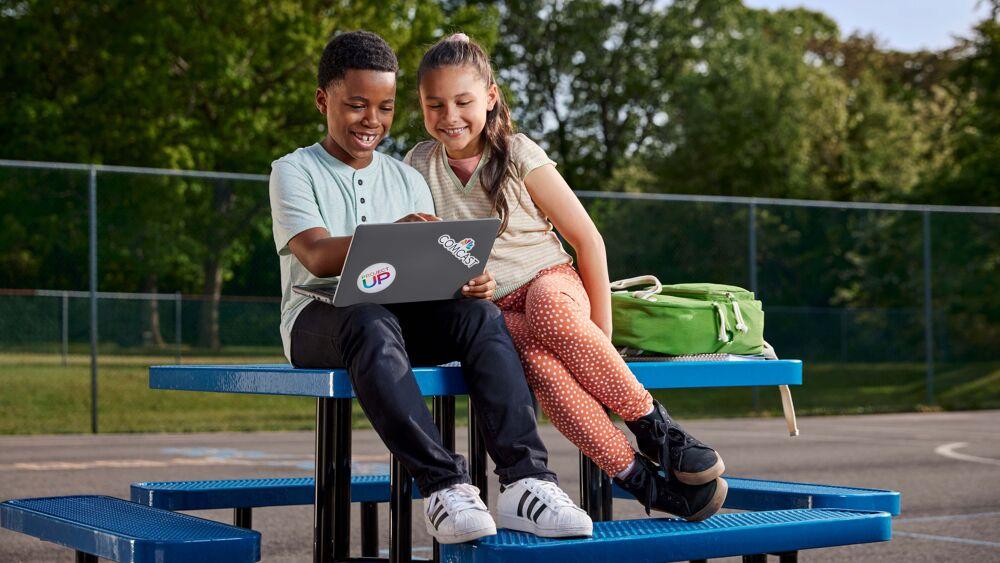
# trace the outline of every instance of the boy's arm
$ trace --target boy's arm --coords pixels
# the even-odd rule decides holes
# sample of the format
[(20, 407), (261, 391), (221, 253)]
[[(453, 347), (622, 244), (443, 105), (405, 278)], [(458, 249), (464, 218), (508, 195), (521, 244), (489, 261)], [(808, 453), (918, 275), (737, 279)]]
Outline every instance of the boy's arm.
[(337, 276), (341, 273), (352, 238), (351, 236), (331, 237), (327, 228), (310, 228), (294, 236), (288, 243), (288, 247), (302, 265), (315, 276), (322, 278)]

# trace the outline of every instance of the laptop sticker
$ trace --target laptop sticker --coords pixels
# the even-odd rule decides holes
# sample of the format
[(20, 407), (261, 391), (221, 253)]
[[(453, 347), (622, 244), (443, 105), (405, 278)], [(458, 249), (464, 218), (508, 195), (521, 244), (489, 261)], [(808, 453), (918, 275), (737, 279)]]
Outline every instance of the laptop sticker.
[(396, 270), (391, 264), (385, 263), (376, 263), (364, 269), (358, 278), (357, 283), (358, 289), (365, 293), (376, 293), (384, 290), (390, 286), (396, 279)]
[(476, 244), (473, 238), (466, 238), (457, 242), (447, 234), (442, 236), (437, 240), (441, 246), (470, 269), (481, 262), (470, 253)]

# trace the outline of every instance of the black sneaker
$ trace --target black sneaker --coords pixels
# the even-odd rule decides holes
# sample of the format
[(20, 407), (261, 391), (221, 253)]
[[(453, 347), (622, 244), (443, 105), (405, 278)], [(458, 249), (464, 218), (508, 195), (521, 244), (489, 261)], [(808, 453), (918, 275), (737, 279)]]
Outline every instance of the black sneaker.
[(652, 412), (634, 421), (626, 421), (626, 425), (636, 437), (639, 449), (646, 456), (659, 464), (668, 474), (689, 485), (699, 485), (709, 483), (721, 476), (725, 469), (724, 463), (716, 451), (685, 432), (682, 427), (672, 420), (664, 407), (654, 399)]
[(653, 509), (678, 516), (689, 521), (701, 521), (716, 513), (723, 506), (728, 490), (728, 484), (723, 478), (716, 479), (706, 484), (691, 486), (674, 479), (668, 481), (649, 459), (636, 455), (636, 467), (623, 479), (615, 478), (616, 483), (635, 497), (646, 509), (647, 516)]

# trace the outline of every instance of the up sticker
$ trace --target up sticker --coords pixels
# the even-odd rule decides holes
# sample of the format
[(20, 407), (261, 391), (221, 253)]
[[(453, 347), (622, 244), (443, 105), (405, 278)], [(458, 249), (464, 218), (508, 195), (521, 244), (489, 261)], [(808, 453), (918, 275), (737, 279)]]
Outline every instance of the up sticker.
[(391, 264), (385, 263), (376, 263), (364, 269), (358, 278), (357, 283), (358, 289), (365, 293), (375, 293), (383, 291), (391, 285), (396, 279), (396, 270)]

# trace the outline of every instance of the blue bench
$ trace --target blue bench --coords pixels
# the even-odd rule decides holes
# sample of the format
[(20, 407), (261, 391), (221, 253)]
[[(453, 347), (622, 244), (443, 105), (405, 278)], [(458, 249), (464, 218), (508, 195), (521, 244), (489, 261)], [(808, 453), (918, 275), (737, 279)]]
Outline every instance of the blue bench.
[[(296, 477), (201, 481), (135, 483), (131, 487), (131, 500), (136, 503), (169, 510), (194, 510), (232, 508), (236, 511), (235, 524), (249, 529), (252, 519), (251, 508), (273, 506), (309, 505), (314, 502), (314, 478)], [(898, 516), (900, 508), (900, 494), (892, 491), (789, 482), (737, 478), (726, 476), (730, 488), (724, 508), (750, 511), (783, 510), (803, 508), (827, 508), (885, 512)], [(351, 501), (361, 503), (361, 540), (362, 556), (375, 557), (378, 553), (378, 503), (390, 502), (390, 475), (352, 475)], [(615, 486), (614, 498), (632, 499), (628, 493)], [(414, 489), (413, 498), (419, 498), (419, 492)]]
[(96, 562), (98, 557), (120, 562), (179, 563), (257, 562), (260, 558), (260, 533), (204, 519), (141, 505), (113, 497), (99, 496), (67, 496), (58, 497), (10, 500), (0, 504), (0, 527), (75, 549), (77, 562)]
[(653, 519), (595, 522), (593, 538), (552, 540), (506, 530), (473, 543), (442, 545), (440, 551), (443, 562), (484, 563), (516, 561), (520, 563), (550, 563), (554, 561), (584, 560), (598, 562), (652, 562), (694, 560), (750, 554), (784, 553), (807, 549), (886, 541), (891, 538), (891, 515), (883, 512), (866, 512), (825, 509), (798, 509), (777, 511), (719, 514), (697, 523), (668, 519)]
[[(256, 507), (313, 505), (315, 497), (315, 480), (310, 477), (292, 478), (270, 478), (169, 482), (151, 482), (135, 483), (131, 485), (131, 500), (136, 503), (167, 510), (196, 510), (234, 508), (234, 524), (240, 528), (252, 528), (252, 509)], [(390, 475), (380, 475), (352, 475), (350, 491), (351, 501), (361, 503), (361, 550), (364, 557), (378, 556), (378, 503), (390, 502)], [(412, 498), (421, 498), (414, 486)]]
[[(314, 500), (314, 479), (310, 477), (162, 482), (134, 483), (131, 487), (132, 502), (168, 510), (198, 510), (228, 508), (250, 508), (276, 506), (311, 505)], [(900, 494), (894, 491), (792, 482), (737, 478), (726, 475), (729, 489), (724, 508), (750, 511), (783, 510), (805, 508), (825, 508), (885, 512), (894, 516), (900, 513)], [(351, 502), (368, 503), (384, 503), (390, 500), (390, 475), (353, 475), (351, 490)], [(630, 494), (615, 485), (614, 498), (633, 499)], [(419, 491), (414, 490), (413, 499), (420, 498)]]

